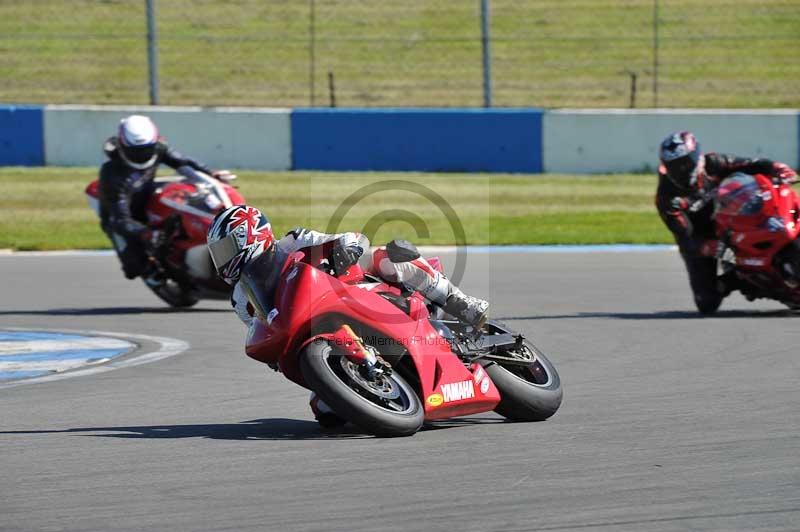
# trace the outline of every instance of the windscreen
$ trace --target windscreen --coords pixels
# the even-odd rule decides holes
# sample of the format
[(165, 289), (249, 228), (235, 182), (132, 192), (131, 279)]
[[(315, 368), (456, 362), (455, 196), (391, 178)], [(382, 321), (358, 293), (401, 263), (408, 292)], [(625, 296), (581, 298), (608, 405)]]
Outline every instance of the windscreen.
[(727, 179), (720, 185), (717, 195), (715, 213), (727, 215), (754, 215), (761, 212), (764, 202), (762, 195), (762, 191), (757, 180), (752, 176), (744, 174), (738, 174)]
[(215, 214), (220, 210), (231, 205), (230, 200), (224, 192), (224, 189), (214, 180), (205, 174), (188, 166), (183, 166), (178, 169), (178, 174), (182, 176), (184, 182), (194, 185), (196, 192), (192, 194), (185, 195), (180, 199), (188, 205), (199, 212)]

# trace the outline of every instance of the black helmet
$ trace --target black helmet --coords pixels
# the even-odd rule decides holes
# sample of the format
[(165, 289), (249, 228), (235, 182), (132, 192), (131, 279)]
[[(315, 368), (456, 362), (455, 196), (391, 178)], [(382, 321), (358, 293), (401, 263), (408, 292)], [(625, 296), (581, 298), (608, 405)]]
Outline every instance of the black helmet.
[(659, 158), (666, 170), (666, 176), (678, 187), (685, 190), (690, 190), (695, 183), (701, 165), (702, 154), (700, 145), (694, 135), (686, 130), (669, 136), (660, 144)]

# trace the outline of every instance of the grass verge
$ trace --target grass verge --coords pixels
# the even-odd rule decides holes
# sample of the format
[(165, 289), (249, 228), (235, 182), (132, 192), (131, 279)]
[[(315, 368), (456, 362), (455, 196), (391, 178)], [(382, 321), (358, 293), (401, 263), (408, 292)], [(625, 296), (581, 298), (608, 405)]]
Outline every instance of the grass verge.
[[(160, 103), (168, 105), (327, 106), (333, 91), (339, 107), (412, 106), (476, 107), (483, 105), (481, 26), (478, 0), (353, 1), (173, 0), (158, 2), (156, 21)], [(654, 5), (653, 0), (492, 0), (490, 22), (493, 100), (495, 106), (574, 107), (628, 107), (631, 96), (629, 71), (637, 74), (638, 107), (798, 107), (800, 92), (795, 89), (800, 78), (800, 11), (797, 0), (673, 0)], [(138, 0), (59, 0), (11, 1), (0, 1), (0, 99), (6, 102), (37, 103), (148, 104), (147, 46), (145, 2)]]
[[(298, 225), (323, 230), (363, 230), (377, 243), (400, 236), (421, 244), (450, 244), (461, 241), (470, 244), (563, 244), (670, 243), (672, 239), (655, 212), (652, 200), (656, 182), (654, 175), (609, 175), (587, 176), (553, 175), (283, 172), (281, 172), (240, 172), (238, 187), (249, 203), (267, 212), (278, 235)], [(21, 250), (102, 249), (110, 246), (82, 192), (98, 171), (92, 168), (4, 168), (0, 169), (0, 247)], [(374, 191), (362, 198), (353, 196)], [(458, 228), (463, 227), (463, 241)]]

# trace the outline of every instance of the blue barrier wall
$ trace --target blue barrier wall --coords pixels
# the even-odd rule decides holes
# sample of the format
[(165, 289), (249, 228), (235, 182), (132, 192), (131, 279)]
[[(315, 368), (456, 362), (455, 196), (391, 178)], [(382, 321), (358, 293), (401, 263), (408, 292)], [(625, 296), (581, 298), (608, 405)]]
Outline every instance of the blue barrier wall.
[(542, 171), (542, 109), (295, 109), (291, 115), (292, 169), (341, 170), (518, 172), (538, 173)]
[(44, 164), (43, 115), (42, 108), (33, 106), (0, 106), (0, 166), (40, 166)]
[(657, 146), (668, 132), (685, 129), (695, 131), (706, 149), (779, 160), (800, 167), (800, 114), (798, 110), (656, 109), (565, 109), (545, 111), (534, 109), (312, 109), (110, 107), (106, 106), (34, 106), (0, 105), (0, 166), (22, 165), (95, 166), (104, 160), (99, 146), (114, 130), (119, 117), (136, 112), (152, 115), (168, 138), (185, 151), (214, 166), (266, 170), (304, 169), (345, 170), (595, 173), (652, 171), (657, 162)]

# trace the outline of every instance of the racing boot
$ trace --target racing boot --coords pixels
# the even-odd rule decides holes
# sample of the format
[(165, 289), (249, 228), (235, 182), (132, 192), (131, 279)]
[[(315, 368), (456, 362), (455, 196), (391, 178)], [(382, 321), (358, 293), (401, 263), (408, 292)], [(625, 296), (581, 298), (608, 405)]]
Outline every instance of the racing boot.
[(312, 391), (309, 403), (311, 409), (320, 426), (324, 428), (333, 428), (340, 427), (346, 424), (346, 420), (340, 417)]
[(386, 245), (385, 249), (376, 250), (373, 256), (375, 263), (374, 268), (382, 278), (402, 283), (414, 290), (418, 291), (429, 301), (439, 306), (448, 314), (477, 328), (482, 327), (486, 319), (489, 303), (476, 297), (466, 295), (441, 272), (431, 266), (419, 253), (416, 247), (410, 242), (403, 240), (393, 240)]
[(471, 296), (465, 294), (455, 286), (451, 285), (452, 287), (450, 293), (442, 307), (445, 312), (471, 325), (479, 330), (485, 323), (489, 306), (487, 301)]

